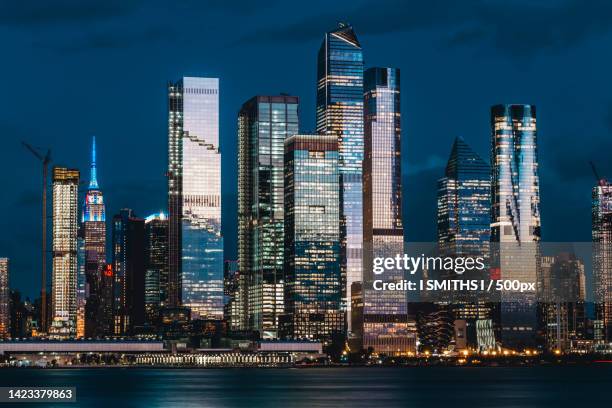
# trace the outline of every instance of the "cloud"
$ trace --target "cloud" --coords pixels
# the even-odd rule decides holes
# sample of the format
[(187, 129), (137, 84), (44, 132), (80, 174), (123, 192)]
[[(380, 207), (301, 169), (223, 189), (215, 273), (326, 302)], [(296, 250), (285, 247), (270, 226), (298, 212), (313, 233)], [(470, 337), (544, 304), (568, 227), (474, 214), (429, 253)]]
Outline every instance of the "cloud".
[(543, 1), (523, 0), (510, 2), (499, 0), (435, 0), (413, 4), (400, 0), (368, 0), (352, 10), (329, 11), (324, 14), (310, 16), (295, 24), (272, 27), (248, 34), (239, 39), (235, 44), (306, 41), (320, 39), (323, 33), (330, 30), (341, 16), (354, 26), (358, 35), (372, 35), (433, 29), (439, 31), (447, 46), (454, 47), (480, 44), (517, 56), (533, 54), (543, 49), (558, 50), (582, 41), (590, 36), (610, 30), (612, 23), (612, 2), (601, 0), (582, 1), (578, 0), (569, 0), (552, 3)]
[(0, 25), (19, 26), (33, 26), (82, 22), (89, 22), (116, 17), (128, 14), (140, 5), (140, 0), (101, 0), (93, 1), (71, 0), (37, 1), (14, 1), (5, 1), (0, 8)]

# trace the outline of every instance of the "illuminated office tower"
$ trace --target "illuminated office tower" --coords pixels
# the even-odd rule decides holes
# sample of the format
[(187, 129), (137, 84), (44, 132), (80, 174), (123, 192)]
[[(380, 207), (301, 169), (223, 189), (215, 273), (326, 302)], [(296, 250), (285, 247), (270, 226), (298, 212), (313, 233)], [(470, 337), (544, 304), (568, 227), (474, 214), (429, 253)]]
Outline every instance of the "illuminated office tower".
[(102, 336), (111, 333), (109, 322), (104, 316), (104, 310), (109, 308), (111, 300), (103, 297), (101, 291), (101, 276), (106, 263), (106, 227), (104, 198), (97, 181), (97, 162), (96, 141), (94, 136), (92, 142), (90, 177), (90, 182), (85, 197), (82, 214), (82, 228), (84, 235), (86, 291), (88, 295), (85, 305), (85, 332), (88, 337)]
[(596, 311), (596, 318), (602, 326), (603, 330), (603, 339), (607, 342), (612, 341), (612, 184), (605, 179), (600, 179), (597, 186), (594, 187), (592, 193), (592, 225), (593, 259), (594, 284)]
[(238, 261), (232, 260), (226, 260), (224, 264), (224, 317), (230, 330), (236, 331), (241, 329), (240, 324), (241, 319), (240, 312), (241, 310), (239, 302), (240, 274), (239, 265)]
[[(319, 50), (317, 69), (317, 90), (316, 129), (318, 133), (336, 136), (338, 141), (341, 200), (340, 216), (341, 246), (341, 273), (343, 296), (343, 307), (350, 317), (352, 284), (362, 282), (363, 264), (363, 194), (362, 165), (364, 153), (363, 110), (364, 93), (363, 88), (363, 58), (361, 46), (351, 26), (341, 23), (337, 28), (325, 34), (324, 40)], [(351, 319), (347, 319), (347, 329), (351, 330)]]
[(158, 321), (160, 309), (167, 305), (168, 267), (168, 217), (162, 212), (160, 213), (151, 215), (145, 219), (145, 266), (146, 264), (144, 287), (145, 317), (145, 325), (152, 326)]
[(244, 316), (245, 326), (260, 332), (263, 338), (277, 338), (278, 317), (283, 313), (283, 278), (284, 178), (284, 143), (287, 138), (299, 132), (298, 97), (280, 95), (282, 96), (256, 96), (244, 103), (238, 116), (238, 207), (239, 217), (238, 242), (240, 270), (248, 282), (248, 289), (239, 286), (239, 296), (247, 306)]
[(143, 326), (145, 322), (145, 220), (134, 215), (132, 209), (121, 209), (119, 213), (112, 218), (112, 265), (107, 274), (113, 277), (113, 289), (112, 293), (113, 301), (112, 316), (114, 335), (120, 335), (133, 334), (135, 327)]
[(52, 310), (52, 326), (49, 331), (58, 336), (68, 336), (76, 334), (76, 319), (77, 305), (76, 301), (77, 283), (77, 243), (78, 221), (78, 199), (79, 171), (62, 167), (53, 167), (53, 226), (52, 230), (53, 242)]
[[(491, 198), (490, 166), (459, 136), (454, 141), (443, 177), (438, 180), (437, 223), (438, 246), (441, 256), (483, 258), (487, 264), (490, 241)], [(467, 345), (471, 347), (485, 347), (478, 343), (478, 321), (491, 319), (491, 308), (480, 294), (454, 293), (453, 298), (448, 300), (453, 302), (449, 310), (453, 319), (465, 321)], [(466, 279), (487, 279), (489, 270), (473, 271), (461, 276)], [(450, 279), (461, 278), (451, 271)]]
[[(416, 334), (415, 323), (408, 315), (406, 294), (400, 291), (373, 291), (372, 257), (392, 257), (403, 253), (404, 234), (402, 220), (401, 153), (400, 69), (388, 68), (370, 68), (365, 72), (364, 85), (364, 130), (363, 195), (364, 279), (363, 292), (362, 327), (353, 327), (353, 333), (361, 336), (363, 349), (371, 348), (376, 352), (388, 354), (398, 354), (416, 351)], [(387, 281), (398, 281), (404, 279), (403, 273), (397, 271), (386, 273), (383, 279)]]
[(0, 338), (6, 338), (10, 336), (10, 299), (9, 276), (9, 259), (4, 257), (0, 259)]
[(281, 337), (301, 339), (331, 340), (333, 335), (344, 331), (344, 313), (341, 308), (342, 294), (340, 275), (339, 178), (337, 140), (336, 136), (308, 135), (296, 135), (289, 137), (285, 143), (285, 222), (285, 307), (286, 313), (281, 320)]
[(169, 214), (169, 278), (168, 301), (171, 306), (184, 306), (191, 308), (191, 317), (197, 319), (221, 319), (223, 315), (223, 238), (221, 234), (221, 155), (219, 147), (219, 80), (215, 78), (184, 77), (177, 82), (168, 84), (169, 134), (168, 170)]
[[(493, 278), (516, 280), (527, 283), (536, 283), (538, 274), (540, 230), (539, 189), (536, 125), (536, 108), (532, 105), (497, 105), (492, 107), (491, 116), (491, 156), (492, 178), (491, 240), (492, 244), (491, 261)], [(517, 292), (502, 291), (500, 300), (499, 329), (502, 346), (521, 348), (535, 345), (537, 324), (536, 291)]]

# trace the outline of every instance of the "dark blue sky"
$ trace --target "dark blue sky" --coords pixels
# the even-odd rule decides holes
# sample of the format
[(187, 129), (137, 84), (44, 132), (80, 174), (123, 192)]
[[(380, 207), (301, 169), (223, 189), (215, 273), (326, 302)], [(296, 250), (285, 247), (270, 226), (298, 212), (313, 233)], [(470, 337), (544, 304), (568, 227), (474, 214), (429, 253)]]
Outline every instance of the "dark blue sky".
[(587, 161), (594, 160), (602, 173), (612, 176), (612, 51), (612, 1), (480, 0), (436, 0), (413, 2), (404, 0), (310, 1), (301, 3), (282, 1), (142, 1), (120, 0), (92, 1), (62, 0), (32, 4), (0, 2), (0, 76), (4, 79), (0, 101), (0, 174), (3, 194), (0, 203), (0, 255), (12, 258), (11, 286), (31, 295), (39, 291), (39, 164), (20, 146), (21, 139), (53, 150), (54, 163), (80, 168), (87, 178), (88, 152), (91, 135), (98, 136), (99, 182), (105, 194), (109, 218), (122, 207), (131, 207), (142, 217), (166, 207), (166, 82), (186, 75), (219, 77), (221, 81), (221, 147), (223, 155), (223, 210), (226, 258), (236, 257), (236, 115), (242, 103), (254, 95), (285, 92), (301, 97), (301, 128), (306, 131), (314, 128), (316, 57), (323, 33), (333, 28), (338, 20), (352, 23), (364, 48), (366, 66), (392, 66), (401, 68), (402, 81), (404, 213), (407, 236), (411, 241), (429, 241), (435, 238), (435, 180), (441, 176), (454, 137), (461, 135), (488, 161), (490, 105), (498, 103), (530, 103), (537, 104), (543, 236), (546, 241), (590, 241), (590, 190), (594, 181)]

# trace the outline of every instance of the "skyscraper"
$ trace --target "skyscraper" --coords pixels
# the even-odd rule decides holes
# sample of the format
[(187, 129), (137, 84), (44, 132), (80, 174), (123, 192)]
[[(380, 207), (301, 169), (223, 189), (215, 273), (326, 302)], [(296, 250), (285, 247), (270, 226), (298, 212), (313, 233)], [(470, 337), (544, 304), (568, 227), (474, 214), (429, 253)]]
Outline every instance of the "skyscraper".
[[(338, 142), (341, 200), (340, 216), (341, 246), (341, 267), (343, 298), (343, 307), (350, 315), (351, 299), (351, 287), (353, 283), (362, 281), (363, 265), (362, 256), (363, 234), (363, 194), (362, 165), (364, 153), (363, 110), (363, 58), (361, 46), (351, 26), (342, 23), (335, 29), (326, 33), (318, 54), (317, 75), (317, 91), (316, 128), (318, 133), (337, 136)], [(351, 319), (348, 319), (348, 330), (351, 330)]]
[(0, 338), (6, 338), (10, 336), (10, 307), (9, 309), (10, 301), (9, 274), (9, 258), (4, 257), (0, 259)]
[(221, 319), (223, 315), (223, 238), (221, 234), (221, 155), (219, 147), (219, 79), (185, 77), (177, 82), (168, 84), (169, 134), (168, 170), (169, 212), (169, 304), (173, 306), (183, 305), (190, 308), (192, 318)]
[(86, 264), (86, 255), (85, 248), (84, 229), (82, 224), (78, 231), (77, 242), (77, 297), (76, 334), (76, 338), (82, 338), (86, 336), (85, 327), (86, 315), (87, 293)]
[(144, 219), (136, 217), (131, 209), (121, 209), (119, 213), (113, 217), (112, 228), (112, 241), (113, 255), (111, 274), (114, 278), (113, 287), (113, 307), (112, 314), (113, 318), (114, 334), (119, 335), (134, 334), (134, 327), (143, 326), (145, 321), (145, 223)]
[(53, 174), (53, 247), (52, 306), (52, 324), (50, 328), (50, 333), (60, 336), (68, 336), (76, 334), (76, 317), (77, 307), (76, 300), (77, 278), (77, 243), (78, 221), (78, 199), (79, 171), (62, 167), (53, 167)]
[[(536, 107), (531, 105), (495, 105), (491, 111), (491, 134), (492, 200), (491, 239), (492, 243), (491, 264), (497, 278), (516, 280), (528, 283), (536, 283), (539, 265), (540, 218), (539, 201), (539, 186), (536, 127)], [(500, 332), (502, 345), (517, 348), (534, 345), (537, 325), (536, 294), (531, 291), (522, 292), (502, 291), (501, 295), (500, 316)]]
[(144, 285), (145, 319), (145, 324), (149, 326), (153, 325), (158, 321), (160, 309), (167, 305), (168, 269), (168, 218), (163, 212), (145, 217), (145, 263), (146, 267)]
[(283, 161), (284, 143), (287, 138), (297, 133), (299, 128), (298, 107), (298, 97), (280, 95), (282, 96), (256, 96), (244, 103), (238, 116), (238, 158), (239, 172), (238, 187), (239, 237), (238, 244), (239, 252), (240, 276), (246, 278), (248, 289), (239, 286), (239, 295), (248, 310), (244, 312), (244, 326), (260, 332), (264, 338), (277, 338), (278, 317), (283, 313), (283, 293), (284, 201), (283, 180), (284, 166)]
[(337, 140), (336, 136), (306, 135), (293, 135), (285, 143), (285, 280), (285, 314), (281, 320), (282, 337), (299, 339), (331, 340), (333, 334), (344, 332), (344, 313), (341, 308), (342, 293), (340, 275), (339, 178)]
[(82, 228), (84, 236), (86, 293), (90, 293), (85, 302), (85, 332), (88, 337), (99, 336), (111, 333), (109, 322), (104, 317), (104, 309), (109, 310), (112, 299), (105, 299), (101, 292), (101, 276), (106, 263), (106, 231), (105, 206), (102, 192), (99, 187), (97, 179), (97, 161), (96, 140), (93, 136), (92, 141), (90, 179), (83, 206), (82, 217)]
[(603, 327), (603, 333), (605, 341), (612, 341), (612, 184), (605, 179), (600, 179), (592, 191), (592, 227), (594, 283), (596, 310), (596, 319), (600, 321)]
[[(403, 253), (404, 235), (402, 219), (401, 150), (400, 69), (388, 68), (370, 68), (365, 72), (364, 87), (364, 134), (363, 191), (364, 284), (362, 286), (363, 299), (362, 320), (361, 328), (353, 327), (353, 333), (361, 333), (363, 349), (373, 348), (377, 352), (392, 354), (412, 352), (416, 351), (416, 331), (414, 321), (409, 321), (406, 294), (399, 291), (375, 291), (372, 287), (373, 276), (371, 260), (375, 257), (391, 257)], [(383, 278), (387, 281), (404, 279), (403, 272), (386, 273)]]
[[(489, 252), (491, 209), (491, 175), (490, 166), (459, 136), (454, 141), (445, 171), (445, 176), (438, 180), (437, 219), (438, 244), (440, 252), (443, 256), (460, 257), (481, 257), (487, 260)], [(447, 299), (455, 302), (450, 306), (451, 318), (466, 321), (466, 343), (473, 347), (485, 347), (479, 343), (476, 330), (478, 321), (491, 319), (491, 311), (482, 296), (463, 293), (456, 293), (453, 299)], [(481, 272), (473, 271), (463, 276), (467, 279), (486, 279), (487, 270)], [(459, 278), (453, 271), (453, 279)]]

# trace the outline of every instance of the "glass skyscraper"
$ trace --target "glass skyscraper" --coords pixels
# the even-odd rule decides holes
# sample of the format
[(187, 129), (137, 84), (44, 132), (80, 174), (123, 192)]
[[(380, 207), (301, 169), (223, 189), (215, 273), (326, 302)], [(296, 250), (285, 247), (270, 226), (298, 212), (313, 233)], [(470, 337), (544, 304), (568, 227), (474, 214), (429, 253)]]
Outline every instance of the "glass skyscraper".
[(257, 96), (244, 103), (238, 116), (238, 159), (239, 173), (238, 186), (239, 238), (238, 242), (240, 271), (239, 298), (238, 305), (247, 305), (247, 310), (243, 311), (243, 327), (259, 331), (264, 338), (278, 338), (278, 318), (284, 312), (283, 291), (284, 203), (284, 157), (284, 143), (287, 138), (298, 133), (299, 125), (298, 111), (299, 101), (297, 97), (281, 95), (279, 96)]
[[(482, 257), (488, 261), (490, 238), (491, 202), (491, 175), (490, 166), (459, 136), (454, 141), (445, 171), (445, 176), (438, 180), (437, 223), (438, 246), (441, 256), (462, 257)], [(463, 293), (448, 300), (453, 302), (450, 308), (453, 319), (466, 320), (466, 343), (472, 347), (486, 348), (488, 345), (478, 343), (477, 327), (480, 320), (487, 320), (491, 324), (491, 309), (484, 299)], [(487, 279), (488, 270), (480, 271), (471, 271), (463, 276), (467, 279)], [(452, 279), (460, 278), (452, 272)]]
[(89, 294), (85, 302), (85, 332), (88, 337), (106, 335), (112, 333), (109, 316), (105, 311), (110, 311), (112, 299), (102, 296), (101, 284), (102, 274), (106, 264), (106, 227), (104, 198), (98, 184), (97, 175), (97, 163), (96, 140), (93, 136), (92, 142), (90, 176), (90, 180), (83, 205), (82, 218), (82, 229), (84, 236), (86, 293)]
[(167, 306), (168, 266), (168, 217), (162, 212), (157, 214), (153, 214), (145, 218), (145, 267), (146, 265), (144, 284), (145, 320), (145, 325), (152, 326), (158, 321), (161, 308)]
[(221, 153), (219, 147), (219, 80), (215, 78), (184, 77), (177, 82), (168, 84), (169, 134), (168, 168), (169, 208), (169, 279), (168, 298), (170, 306), (190, 307), (192, 319), (221, 319), (223, 315), (223, 238), (221, 234)]
[(340, 275), (339, 180), (339, 156), (337, 148), (337, 138), (333, 136), (309, 135), (297, 135), (289, 137), (285, 143), (285, 239), (285, 314), (281, 320), (282, 337), (301, 339), (330, 340), (334, 333), (344, 332), (344, 313), (341, 308), (342, 293)]
[(78, 199), (79, 171), (62, 167), (53, 167), (53, 226), (52, 230), (53, 242), (52, 312), (52, 324), (49, 331), (55, 336), (65, 337), (76, 334), (76, 318), (77, 306), (76, 301), (77, 279), (77, 243), (78, 221)]
[(600, 321), (603, 327), (603, 337), (605, 341), (612, 341), (612, 184), (605, 179), (601, 179), (593, 189), (592, 194), (592, 227), (594, 283), (596, 310), (596, 319)]
[[(524, 282), (536, 283), (539, 265), (540, 217), (540, 207), (536, 123), (536, 108), (532, 105), (495, 105), (491, 111), (491, 158), (492, 176), (491, 243), (492, 241), (491, 264), (493, 278), (517, 280)], [(521, 292), (503, 291), (501, 297), (499, 328), (503, 346), (518, 348), (534, 345), (537, 325), (536, 300), (536, 293), (532, 291)]]
[[(409, 320), (407, 306), (407, 298), (402, 291), (373, 291), (372, 257), (392, 257), (403, 253), (404, 235), (402, 219), (401, 149), (400, 69), (375, 67), (366, 70), (364, 81), (364, 123), (363, 202), (364, 273), (362, 289), (363, 299), (363, 308), (360, 314), (362, 321), (360, 327), (353, 327), (353, 333), (363, 338), (361, 346), (365, 349), (371, 348), (376, 352), (390, 354), (398, 354), (416, 351), (416, 334), (414, 321)], [(399, 281), (404, 278), (403, 273), (395, 271), (386, 273), (383, 279), (387, 281)]]
[[(362, 282), (363, 276), (363, 194), (362, 165), (364, 153), (363, 110), (363, 74), (364, 66), (361, 46), (351, 26), (342, 23), (335, 29), (326, 33), (318, 54), (317, 79), (316, 129), (319, 134), (333, 135), (337, 137), (338, 143), (341, 198), (340, 218), (341, 240), (341, 269), (343, 296), (343, 307), (350, 315), (351, 301), (351, 288), (354, 283)], [(347, 319), (348, 330), (351, 330), (351, 319)]]

